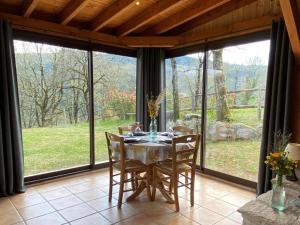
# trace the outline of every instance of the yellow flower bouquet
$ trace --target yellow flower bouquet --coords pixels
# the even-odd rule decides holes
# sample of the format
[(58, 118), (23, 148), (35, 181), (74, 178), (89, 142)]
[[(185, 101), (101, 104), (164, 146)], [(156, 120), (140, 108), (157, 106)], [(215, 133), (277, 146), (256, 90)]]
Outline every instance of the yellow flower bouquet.
[(265, 163), (277, 176), (277, 184), (278, 186), (282, 186), (282, 177), (286, 175), (291, 175), (293, 170), (297, 165), (297, 162), (289, 158), (288, 157), (288, 152), (285, 150), (287, 145), (290, 138), (290, 135), (284, 136), (279, 131), (276, 135), (276, 140), (274, 152), (268, 154), (266, 158)]

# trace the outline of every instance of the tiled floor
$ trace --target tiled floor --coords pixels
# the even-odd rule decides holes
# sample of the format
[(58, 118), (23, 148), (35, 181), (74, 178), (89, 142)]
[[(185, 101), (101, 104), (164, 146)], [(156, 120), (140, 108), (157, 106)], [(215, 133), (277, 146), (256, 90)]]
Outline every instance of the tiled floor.
[[(189, 224), (199, 224), (206, 225), (210, 224), (223, 225), (237, 225), (242, 223), (241, 216), (236, 210), (245, 203), (255, 198), (255, 193), (205, 176), (197, 175), (195, 185), (195, 203), (194, 207), (190, 207), (189, 202), (189, 191), (183, 188), (179, 188), (180, 200), (180, 213), (174, 212), (174, 205), (169, 204), (158, 194), (156, 201), (150, 202), (144, 194), (132, 202), (124, 202), (121, 210), (116, 208), (117, 200), (117, 188), (115, 188), (112, 202), (108, 203), (108, 172), (105, 170), (87, 173), (34, 186), (28, 188), (26, 193), (7, 198), (0, 198), (0, 225), (19, 225), (23, 224), (34, 225), (56, 225), (61, 224), (84, 225), (104, 225), (108, 224), (129, 225), (151, 225), (176, 224), (180, 225)], [(131, 193), (129, 192), (125, 194), (125, 198)]]

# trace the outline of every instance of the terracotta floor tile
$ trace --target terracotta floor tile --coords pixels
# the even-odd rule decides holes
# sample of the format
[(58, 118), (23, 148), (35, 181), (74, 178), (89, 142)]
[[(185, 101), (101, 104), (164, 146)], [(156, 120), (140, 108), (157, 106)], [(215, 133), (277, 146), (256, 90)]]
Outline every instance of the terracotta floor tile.
[(158, 216), (158, 217), (153, 218), (154, 221), (160, 225), (195, 225), (199, 225), (199, 223), (197, 223), (194, 221), (185, 217), (182, 215), (178, 213), (173, 213), (171, 214)]
[(114, 223), (114, 225), (177, 225), (195, 224), (207, 225), (211, 224), (222, 225), (236, 225), (242, 223), (242, 216), (235, 210), (239, 207), (249, 201), (255, 199), (255, 193), (250, 190), (205, 176), (201, 175), (196, 175), (195, 188), (195, 203), (194, 207), (190, 207), (190, 193), (188, 189), (183, 188), (179, 188), (180, 213), (176, 213), (174, 204), (168, 204), (158, 190), (155, 202), (149, 201), (145, 191), (133, 201), (126, 202), (126, 198), (133, 193), (129, 192), (124, 193), (123, 200), (122, 209), (117, 209), (118, 189), (116, 185), (113, 190), (113, 198), (111, 203), (108, 202), (108, 170), (104, 171), (97, 171), (60, 179), (42, 184), (29, 187), (26, 193), (6, 198), (0, 198), (0, 225), (25, 225), (25, 218), (28, 225), (36, 224), (45, 225), (49, 224), (80, 225), (106, 225)]
[(20, 214), (24, 219), (24, 220), (28, 220), (37, 217), (47, 214), (48, 214), (55, 211), (55, 210), (50, 204), (45, 202), (46, 203), (41, 203), (36, 205), (23, 208), (22, 208), (18, 210)]
[(61, 215), (60, 215), (56, 212), (49, 214), (39, 217), (32, 219), (26, 221), (27, 225), (60, 225), (66, 223), (65, 219), (63, 219)]
[(231, 193), (227, 195), (220, 199), (222, 200), (238, 207), (240, 207), (247, 203), (248, 202), (252, 200), (251, 198), (246, 197), (243, 195), (235, 193)]
[(220, 214), (224, 216), (227, 216), (231, 214), (237, 210), (238, 208), (232, 205), (221, 200), (215, 200), (208, 203), (203, 206), (204, 207), (216, 213)]
[(225, 218), (224, 217), (208, 209), (201, 207), (200, 208), (184, 213), (184, 216), (192, 220), (201, 224), (202, 225), (210, 225), (214, 224), (219, 221), (220, 221)]
[(91, 189), (87, 191), (81, 192), (75, 195), (79, 198), (84, 201), (90, 201), (95, 199), (100, 198), (107, 196), (107, 194), (99, 189), (95, 188), (93, 189)]
[(23, 220), (19, 214), (16, 209), (12, 208), (14, 209), (5, 210), (1, 210), (0, 213), (0, 225), (9, 225), (14, 224), (20, 222), (24, 221)]
[(12, 197), (10, 197), (11, 202), (12, 202), (17, 209), (26, 207), (35, 205), (41, 203), (45, 202), (46, 201), (40, 194), (36, 193), (31, 195), (26, 195), (22, 194), (16, 195)]
[(91, 186), (91, 184), (87, 182), (83, 182), (85, 183), (74, 184), (74, 185), (67, 186), (67, 189), (74, 194), (86, 191), (92, 189), (96, 188), (94, 187), (96, 186)]
[(238, 223), (242, 224), (243, 220), (243, 219), (240, 213), (238, 212), (234, 212), (234, 213), (228, 216), (228, 219), (229, 217), (232, 221), (233, 220)]
[(215, 225), (240, 225), (240, 223), (238, 223), (230, 219), (229, 219), (226, 218), (222, 220), (216, 223)]
[(56, 210), (60, 210), (83, 203), (84, 202), (77, 197), (73, 195), (69, 195), (69, 196), (53, 200), (49, 201), (49, 202)]
[(158, 223), (154, 222), (153, 217), (149, 217), (148, 215), (144, 214), (141, 214), (131, 217), (128, 219), (123, 220), (115, 224), (116, 225), (158, 225)]
[(117, 206), (117, 199), (116, 201), (113, 197), (111, 202), (108, 201), (108, 196), (107, 195), (106, 197), (95, 199), (91, 201), (87, 202), (86, 203), (94, 209), (99, 212), (100, 211), (101, 211), (111, 208), (115, 206)]
[(49, 201), (52, 200), (68, 196), (72, 194), (70, 191), (65, 188), (60, 188), (62, 189), (58, 189), (43, 193), (42, 194), (42, 195), (45, 199)]
[(59, 211), (60, 214), (69, 222), (79, 219), (84, 217), (95, 213), (96, 211), (90, 207), (86, 204), (84, 203), (79, 205), (67, 208)]
[(97, 213), (92, 215), (91, 215), (75, 221), (71, 222), (71, 225), (109, 225), (113, 223), (111, 223), (101, 215)]
[(129, 218), (133, 216), (141, 213), (141, 211), (133, 208), (124, 204), (123, 204), (121, 209), (119, 209), (116, 207), (111, 208), (100, 212), (101, 214), (102, 215), (111, 222), (114, 223), (116, 223), (122, 220), (128, 219)]
[(2, 197), (4, 198), (0, 198), (0, 212), (4, 212), (5, 211), (14, 209), (14, 205), (11, 203), (10, 199), (6, 197), (7, 198)]

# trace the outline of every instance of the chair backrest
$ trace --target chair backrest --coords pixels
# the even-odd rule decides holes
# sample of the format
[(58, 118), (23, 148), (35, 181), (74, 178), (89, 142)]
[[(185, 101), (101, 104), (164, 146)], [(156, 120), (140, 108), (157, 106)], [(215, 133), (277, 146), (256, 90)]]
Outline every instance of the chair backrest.
[(143, 130), (143, 126), (142, 124), (136, 125), (138, 124), (132, 124), (134, 125), (122, 126), (118, 127), (119, 133), (121, 135), (125, 134), (126, 131), (127, 133), (131, 131), (132, 132), (134, 132), (135, 129), (137, 129), (135, 128), (139, 126), (141, 130)]
[(107, 142), (109, 159), (109, 163), (112, 164), (116, 162), (120, 162), (121, 171), (124, 167), (125, 169), (125, 153), (124, 138), (117, 135), (111, 133), (105, 132)]
[(186, 135), (193, 134), (193, 129), (190, 128), (182, 125), (177, 125), (179, 126), (175, 126), (172, 128), (175, 133), (180, 133), (178, 134)]
[(192, 167), (195, 168), (198, 151), (200, 142), (200, 134), (194, 134), (190, 135), (186, 135), (178, 137), (173, 138), (172, 145), (172, 162), (173, 170), (177, 170), (177, 166), (181, 163), (192, 164)]

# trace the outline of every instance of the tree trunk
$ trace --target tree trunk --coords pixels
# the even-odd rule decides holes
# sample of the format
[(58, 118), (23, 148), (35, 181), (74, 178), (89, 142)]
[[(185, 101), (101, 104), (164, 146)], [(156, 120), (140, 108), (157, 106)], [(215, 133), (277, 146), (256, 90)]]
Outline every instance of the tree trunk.
[(214, 50), (212, 51), (213, 55), (213, 61), (214, 77), (214, 81), (216, 97), (216, 120), (219, 121), (229, 121), (230, 119), (230, 113), (227, 102), (227, 90), (225, 80), (225, 76), (223, 70), (223, 65), (222, 56), (223, 50), (221, 49), (217, 49), (219, 50)]
[(173, 97), (173, 121), (176, 122), (179, 117), (179, 101), (178, 84), (178, 78), (177, 67), (176, 60), (175, 58), (171, 58), (172, 75), (172, 79)]
[(203, 57), (199, 56), (198, 57), (199, 63), (198, 61), (197, 76), (196, 84), (195, 97), (194, 105), (193, 109), (194, 108), (193, 112), (196, 112), (197, 108), (199, 108), (200, 104), (201, 97), (200, 99), (201, 93), (201, 73), (203, 62)]

